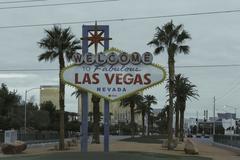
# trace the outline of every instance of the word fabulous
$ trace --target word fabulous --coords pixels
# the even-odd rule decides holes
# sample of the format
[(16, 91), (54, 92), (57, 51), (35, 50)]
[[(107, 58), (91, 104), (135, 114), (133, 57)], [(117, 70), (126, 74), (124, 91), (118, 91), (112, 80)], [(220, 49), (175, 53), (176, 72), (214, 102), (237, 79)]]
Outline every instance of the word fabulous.
[(96, 63), (100, 65), (107, 63), (111, 65), (118, 64), (126, 65), (127, 64), (131, 63), (135, 65), (137, 65), (141, 63), (148, 65), (148, 64), (152, 64), (153, 59), (153, 55), (149, 52), (146, 52), (141, 55), (137, 52), (133, 52), (132, 54), (127, 54), (129, 53), (122, 52), (119, 54), (118, 54), (115, 52), (111, 52), (107, 54), (101, 52), (97, 54), (96, 55), (91, 53), (81, 54), (77, 53), (73, 55), (73, 59), (72, 60), (77, 64), (85, 64), (89, 65), (96, 64)]

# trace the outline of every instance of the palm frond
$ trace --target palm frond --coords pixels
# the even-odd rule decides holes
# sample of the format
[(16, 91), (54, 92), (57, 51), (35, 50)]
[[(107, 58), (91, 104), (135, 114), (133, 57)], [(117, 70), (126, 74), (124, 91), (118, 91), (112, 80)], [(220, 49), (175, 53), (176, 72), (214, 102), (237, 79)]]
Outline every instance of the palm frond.
[(45, 30), (46, 36), (38, 42), (39, 47), (45, 50), (45, 53), (40, 55), (39, 56), (39, 61), (43, 60), (48, 61), (52, 61), (58, 57), (60, 55), (64, 55), (65, 59), (68, 61), (70, 61), (72, 57), (73, 54), (79, 49), (81, 49), (80, 42), (79, 40), (75, 39), (75, 37), (71, 32), (71, 31), (70, 27), (66, 28), (61, 28), (60, 26), (56, 25), (54, 25), (52, 29), (48, 30)]
[(174, 26), (172, 19), (171, 21), (165, 24), (162, 28), (163, 31), (164, 29), (164, 32), (168, 35), (170, 35), (171, 34), (175, 27), (175, 24)]
[(160, 28), (161, 27), (156, 27), (156, 33), (154, 34), (154, 38), (147, 44), (155, 47), (154, 53), (157, 54), (158, 54), (164, 51), (165, 49), (168, 53), (168, 54), (173, 56), (178, 53), (182, 53), (187, 54), (190, 52), (190, 47), (186, 45), (183, 45), (186, 39), (191, 39), (191, 38), (190, 34), (185, 30), (183, 29), (183, 25), (181, 24), (176, 26), (174, 25), (172, 19), (171, 21), (167, 23)]
[(187, 45), (182, 45), (180, 46), (179, 47), (179, 53), (189, 54), (190, 50), (190, 47)]
[(191, 98), (198, 99), (199, 96), (197, 92), (199, 92), (196, 89), (196, 85), (192, 84), (188, 79), (189, 78), (182, 76), (184, 75), (178, 74), (175, 76), (174, 87), (175, 85), (174, 94), (175, 96), (184, 101), (186, 101), (188, 99), (190, 100)]
[(179, 25), (177, 25), (173, 30), (171, 36), (172, 37), (175, 39), (179, 36), (179, 34), (183, 29), (183, 25), (181, 24)]
[(176, 40), (178, 44), (182, 44), (185, 40), (191, 39), (191, 37), (189, 33), (185, 30), (184, 30), (177, 36)]
[(74, 94), (77, 99), (81, 94), (81, 91), (79, 90), (77, 90), (73, 92), (72, 91), (71, 96), (74, 96)]
[(154, 54), (156, 54), (156, 55), (164, 51), (164, 47), (162, 46), (158, 46), (160, 47), (156, 47), (155, 51), (154, 49)]
[(131, 103), (135, 105), (136, 104), (137, 105), (141, 103), (143, 99), (143, 98), (140, 94), (136, 94), (134, 95), (133, 95), (129, 97), (122, 99), (120, 103), (120, 106), (124, 106), (125, 107), (131, 104)]
[(46, 52), (41, 54), (40, 56), (39, 54), (38, 60), (41, 61), (43, 60), (48, 61), (53, 61), (57, 54), (58, 53), (56, 53), (53, 51), (46, 51)]

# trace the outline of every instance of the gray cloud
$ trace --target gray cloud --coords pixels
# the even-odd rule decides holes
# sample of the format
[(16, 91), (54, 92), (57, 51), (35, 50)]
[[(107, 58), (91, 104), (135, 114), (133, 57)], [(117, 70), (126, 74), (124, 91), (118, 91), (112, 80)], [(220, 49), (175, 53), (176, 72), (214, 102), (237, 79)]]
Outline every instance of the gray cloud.
[[(239, 30), (240, 26), (238, 13), (233, 13), (229, 14), (225, 14), (198, 16), (154, 19), (134, 21), (109, 22), (110, 28), (110, 34), (113, 39), (110, 43), (113, 46), (130, 52), (135, 51), (143, 52), (154, 50), (145, 44), (152, 39), (156, 26), (160, 26), (172, 19), (176, 24), (183, 23), (185, 27), (192, 35), (192, 40), (187, 42), (191, 47), (191, 51), (190, 55), (178, 55), (176, 58), (176, 65), (192, 65), (215, 64), (238, 64), (240, 56), (239, 54), (240, 48)], [(236, 0), (203, 0), (199, 1), (187, 0), (141, 0), (122, 0), (118, 2), (109, 3), (77, 5), (69, 6), (21, 9), (9, 10), (0, 10), (1, 26), (11, 25), (32, 24), (59, 22), (93, 20), (114, 18), (146, 16), (162, 15), (197, 12), (211, 11), (233, 9), (239, 9), (240, 1)], [(194, 100), (188, 103), (187, 110), (187, 116), (195, 116), (196, 111), (203, 112), (204, 109), (208, 109), (211, 116), (213, 103), (213, 95), (220, 99), (232, 87), (237, 88), (221, 100), (217, 101), (217, 106), (220, 111), (224, 104), (235, 105), (239, 105), (238, 98), (240, 95), (237, 83), (240, 77), (239, 68), (177, 68), (176, 72), (181, 73), (190, 78), (191, 81), (198, 86), (200, 96), (199, 101)], [(1, 51), (0, 68), (4, 69), (41, 68), (58, 68), (58, 62), (50, 63), (38, 62), (37, 56), (44, 51), (38, 48), (37, 42), (45, 35), (43, 29), (48, 27), (35, 27), (33, 28), (0, 29), (1, 40), (0, 41)], [(23, 96), (24, 90), (46, 84), (58, 84), (58, 72), (52, 71), (47, 72), (12, 72), (10, 73), (0, 72), (0, 82), (5, 83), (12, 89), (16, 88)], [(155, 94), (159, 100), (159, 104), (154, 107), (163, 107), (166, 100), (165, 96), (166, 92), (163, 84), (147, 91), (146, 94)], [(67, 109), (76, 111), (75, 99), (69, 95), (74, 89), (67, 87)], [(167, 57), (165, 53), (155, 57), (155, 62), (167, 66)], [(81, 35), (81, 24), (76, 25), (71, 25), (73, 31), (79, 39)], [(5, 74), (9, 74), (8, 78), (1, 78)], [(38, 91), (31, 92), (38, 97)], [(237, 113), (240, 114), (240, 108)], [(16, 75), (12, 77), (9, 75)]]

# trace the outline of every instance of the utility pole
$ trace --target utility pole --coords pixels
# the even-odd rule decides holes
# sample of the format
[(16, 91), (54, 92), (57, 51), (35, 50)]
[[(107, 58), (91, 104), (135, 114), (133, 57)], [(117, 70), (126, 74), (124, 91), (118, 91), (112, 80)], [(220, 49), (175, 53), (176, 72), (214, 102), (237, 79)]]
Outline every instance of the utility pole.
[(199, 125), (198, 120), (198, 110), (197, 113), (197, 119), (196, 123), (197, 127), (196, 130), (196, 134), (198, 134), (198, 123)]
[(213, 125), (213, 135), (215, 135), (215, 105), (216, 99), (214, 95), (214, 99), (213, 112), (213, 122), (214, 120)]
[(27, 127), (26, 128), (27, 124), (26, 126), (27, 120), (27, 108), (26, 110), (27, 106), (27, 92), (28, 92), (26, 89), (25, 93), (25, 97), (24, 110), (24, 134), (26, 134), (26, 129)]

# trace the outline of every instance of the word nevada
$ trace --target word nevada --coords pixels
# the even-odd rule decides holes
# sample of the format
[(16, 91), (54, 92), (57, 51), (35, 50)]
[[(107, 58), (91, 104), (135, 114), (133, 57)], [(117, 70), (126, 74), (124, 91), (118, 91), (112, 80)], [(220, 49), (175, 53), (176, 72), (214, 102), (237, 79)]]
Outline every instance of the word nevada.
[(129, 54), (125, 52), (109, 51), (111, 52), (101, 52), (97, 54), (96, 55), (91, 53), (81, 54), (78, 53), (74, 54), (72, 60), (77, 64), (84, 64), (91, 65), (95, 64), (102, 65), (106, 63), (112, 65), (118, 64), (125, 65), (130, 63), (136, 65), (143, 63), (144, 64), (149, 65), (147, 64), (152, 64), (153, 58), (153, 57), (152, 53), (148, 52), (146, 52), (141, 55), (141, 54), (137, 52), (133, 52), (132, 54)]

